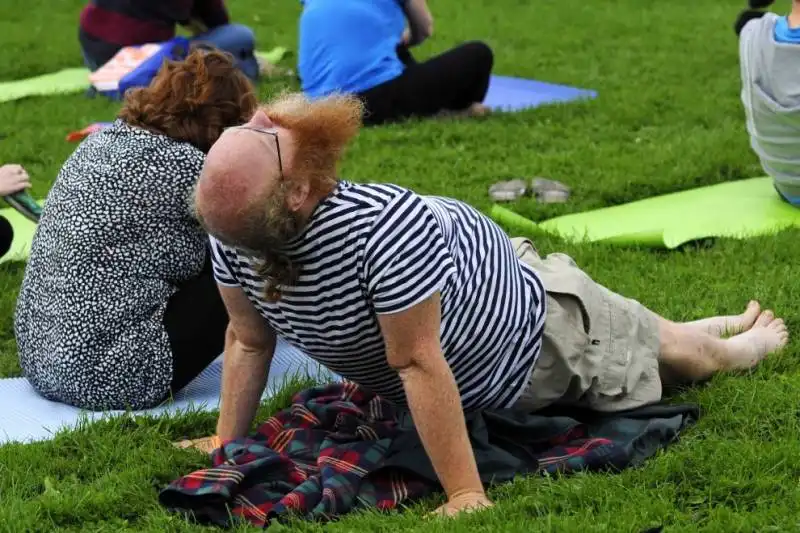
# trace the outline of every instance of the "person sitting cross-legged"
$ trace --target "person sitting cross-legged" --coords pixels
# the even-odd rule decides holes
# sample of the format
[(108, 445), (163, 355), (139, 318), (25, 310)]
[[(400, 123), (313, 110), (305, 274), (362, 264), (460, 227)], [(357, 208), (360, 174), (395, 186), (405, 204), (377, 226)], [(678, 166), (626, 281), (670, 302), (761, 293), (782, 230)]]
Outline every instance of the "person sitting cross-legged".
[(249, 27), (231, 22), (224, 0), (90, 0), (80, 13), (79, 40), (86, 65), (92, 71), (99, 69), (124, 47), (167, 41), (175, 37), (177, 25), (184, 26), (192, 32), (194, 42), (213, 46), (229, 53), (234, 57), (237, 66), (252, 80), (258, 80), (262, 68), (266, 68), (255, 55), (255, 39), (253, 31)]
[(304, 93), (311, 98), (318, 98), (337, 93), (357, 94), (366, 106), (364, 123), (371, 126), (402, 121), (414, 117), (418, 118), (438, 116), (485, 116), (490, 110), (482, 103), (488, 91), (493, 64), (493, 53), (487, 44), (479, 41), (467, 42), (421, 62), (414, 61), (409, 49), (422, 43), (432, 35), (433, 18), (425, 0), (301, 0), (303, 8), (299, 24), (298, 71)]
[(751, 148), (758, 157), (764, 171), (773, 179), (775, 189), (783, 200), (796, 207), (800, 207), (800, 76), (795, 68), (800, 67), (800, 0), (793, 0), (791, 12), (784, 16), (758, 10), (770, 6), (772, 1), (750, 0), (751, 9), (741, 12), (734, 27), (739, 37), (739, 51), (741, 78), (741, 96)]
[[(464, 410), (504, 408), (534, 411), (557, 402), (577, 402), (607, 413), (661, 401), (663, 383), (703, 381), (718, 372), (751, 367), (788, 342), (785, 323), (753, 301), (740, 316), (712, 318), (692, 323), (675, 323), (599, 285), (563, 254), (539, 255), (527, 239), (509, 239), (499, 226), (471, 206), (453, 199), (420, 195), (392, 184), (358, 184), (337, 178), (337, 164), (346, 145), (359, 130), (363, 107), (355, 96), (338, 95), (313, 101), (297, 94), (284, 96), (259, 109), (245, 125), (225, 131), (210, 150), (195, 191), (194, 206), (199, 221), (211, 236), (214, 272), (230, 318), (225, 351), (221, 410), (217, 427), (217, 442), (244, 437), (252, 423), (278, 336), (337, 373), (408, 410), (449, 500), (439, 511), (446, 514), (490, 504), (481, 484), (465, 426)], [(728, 328), (740, 332), (728, 339), (719, 335)]]
[(36, 391), (48, 399), (88, 410), (151, 408), (181, 390), (222, 352), (228, 317), (211, 272), (208, 239), (187, 207), (208, 150), (224, 128), (241, 124), (250, 118), (258, 105), (251, 83), (225, 52), (194, 50), (185, 60), (165, 63), (150, 86), (128, 91), (116, 121), (107, 129), (94, 133), (82, 142), (63, 165), (47, 197), (33, 241), (15, 312), (15, 332), (21, 369)]

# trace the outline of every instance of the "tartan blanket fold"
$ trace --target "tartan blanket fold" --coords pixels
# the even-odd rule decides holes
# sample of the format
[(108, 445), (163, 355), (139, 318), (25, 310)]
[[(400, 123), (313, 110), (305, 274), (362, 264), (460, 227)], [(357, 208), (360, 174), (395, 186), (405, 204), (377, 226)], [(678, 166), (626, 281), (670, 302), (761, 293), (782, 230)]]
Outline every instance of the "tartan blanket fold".
[[(243, 521), (264, 528), (274, 519), (296, 516), (311, 520), (330, 520), (357, 509), (392, 510), (442, 489), (415, 429), (409, 413), (352, 383), (346, 382), (304, 390), (295, 395), (291, 406), (268, 419), (250, 437), (227, 442), (211, 455), (212, 467), (195, 471), (172, 482), (158, 496), (162, 506), (200, 522), (227, 527)], [(611, 416), (573, 410), (531, 414), (499, 409), (467, 413), (468, 429), (482, 480), (487, 484), (509, 481), (516, 476), (537, 472), (566, 473), (584, 470), (619, 470), (639, 464), (676, 439), (681, 430), (700, 416), (697, 407), (657, 405)]]

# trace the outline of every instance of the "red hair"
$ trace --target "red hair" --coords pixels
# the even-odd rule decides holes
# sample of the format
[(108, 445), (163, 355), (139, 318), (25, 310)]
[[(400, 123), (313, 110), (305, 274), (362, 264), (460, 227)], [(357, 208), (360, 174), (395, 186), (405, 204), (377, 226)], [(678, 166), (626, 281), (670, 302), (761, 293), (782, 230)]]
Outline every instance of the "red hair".
[(251, 82), (235, 65), (231, 55), (217, 50), (194, 49), (184, 61), (166, 61), (149, 86), (128, 91), (122, 108), (118, 116), (128, 124), (152, 131), (191, 144), (206, 154), (225, 128), (241, 124), (250, 119), (257, 107), (257, 99)]

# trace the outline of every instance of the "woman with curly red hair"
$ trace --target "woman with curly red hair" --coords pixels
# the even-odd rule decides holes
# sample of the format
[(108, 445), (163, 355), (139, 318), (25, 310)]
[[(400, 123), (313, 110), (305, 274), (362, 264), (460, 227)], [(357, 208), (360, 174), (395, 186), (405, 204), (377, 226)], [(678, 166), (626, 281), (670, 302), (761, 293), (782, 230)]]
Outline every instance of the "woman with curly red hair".
[(45, 202), (16, 308), (15, 329), (21, 366), (30, 383), (46, 398), (90, 410), (147, 408), (156, 405), (181, 388), (222, 352), (228, 318), (211, 275), (206, 236), (191, 214), (188, 203), (208, 150), (224, 129), (247, 121), (258, 105), (251, 83), (228, 55), (217, 51), (195, 50), (183, 61), (166, 63), (149, 87), (129, 91), (119, 116), (112, 126), (87, 138), (65, 162)]

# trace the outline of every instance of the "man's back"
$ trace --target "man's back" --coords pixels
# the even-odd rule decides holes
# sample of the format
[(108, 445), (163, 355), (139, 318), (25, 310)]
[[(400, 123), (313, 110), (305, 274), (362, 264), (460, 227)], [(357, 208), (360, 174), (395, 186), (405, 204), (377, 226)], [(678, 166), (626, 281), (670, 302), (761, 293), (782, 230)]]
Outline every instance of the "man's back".
[(279, 302), (265, 302), (261, 296), (263, 286), (256, 274), (256, 261), (214, 241), (215, 272), (221, 285), (241, 286), (253, 303), (278, 334), (336, 372), (402, 405), (406, 399), (397, 373), (388, 366), (376, 315), (398, 313), (419, 303), (439, 291), (442, 305), (441, 342), (443, 352), (456, 378), (465, 408), (511, 406), (525, 387), (533, 364), (540, 350), (545, 311), (544, 290), (536, 274), (518, 260), (508, 238), (494, 223), (466, 204), (445, 198), (423, 197), (393, 185), (359, 185), (341, 182), (336, 191), (320, 204), (303, 233), (283, 250), (299, 271), (297, 283), (283, 289)]
[(304, 8), (299, 25), (298, 69), (304, 92), (313, 99), (337, 92), (352, 93), (366, 90), (396, 77), (402, 73), (403, 65), (395, 53), (406, 24), (400, 0), (303, 0)]

